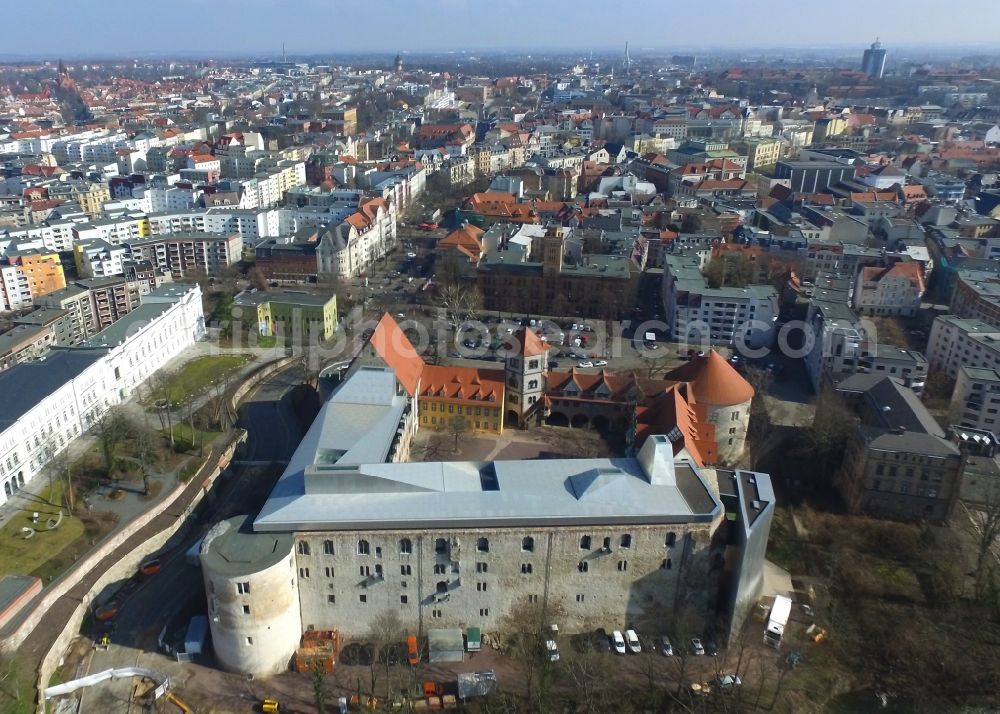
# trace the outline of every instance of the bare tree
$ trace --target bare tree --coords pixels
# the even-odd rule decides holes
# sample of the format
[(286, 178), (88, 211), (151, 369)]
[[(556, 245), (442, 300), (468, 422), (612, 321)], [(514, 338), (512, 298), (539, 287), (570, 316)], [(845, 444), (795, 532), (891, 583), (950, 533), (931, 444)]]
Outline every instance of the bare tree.
[(457, 328), (464, 322), (468, 320), (476, 320), (483, 309), (483, 303), (482, 296), (477, 287), (460, 283), (443, 286), (439, 293), (439, 304), (444, 310), (446, 318), (452, 327)]
[[(373, 670), (377, 662), (381, 662), (384, 668), (386, 687), (389, 688), (389, 680), (391, 672), (392, 648), (398, 645), (401, 641), (404, 629), (397, 610), (385, 610), (371, 621), (369, 634), (374, 650), (372, 665)], [(372, 696), (375, 696), (375, 677), (372, 673)]]
[(981, 508), (972, 511), (972, 518), (977, 536), (976, 583), (977, 596), (983, 597), (996, 589), (997, 563), (997, 557), (993, 551), (1000, 537), (1000, 490), (987, 486), (986, 496)]
[(99, 417), (95, 419), (91, 428), (93, 434), (99, 441), (105, 466), (106, 475), (111, 476), (114, 466), (114, 454), (116, 447), (132, 433), (132, 426), (121, 407), (116, 405), (111, 407)]
[(73, 514), (75, 506), (75, 497), (72, 470), (73, 463), (66, 448), (56, 451), (54, 446), (51, 454), (48, 459), (45, 467), (49, 477), (50, 493), (53, 485), (53, 479), (63, 478), (66, 484), (65, 503), (69, 514)]
[(448, 432), (454, 439), (453, 453), (458, 453), (460, 450), (460, 442), (462, 438), (471, 432), (471, 425), (468, 419), (461, 415), (457, 415), (448, 420)]
[(260, 291), (266, 291), (268, 286), (267, 281), (262, 271), (259, 267), (254, 267), (249, 272), (248, 277), (252, 287)]

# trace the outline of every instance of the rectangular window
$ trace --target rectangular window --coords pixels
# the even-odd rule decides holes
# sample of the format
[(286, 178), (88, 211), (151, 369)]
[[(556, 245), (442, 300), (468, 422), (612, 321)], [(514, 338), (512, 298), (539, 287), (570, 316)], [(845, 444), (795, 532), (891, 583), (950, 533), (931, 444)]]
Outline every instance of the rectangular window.
[(335, 595), (331, 594), (327, 595), (327, 600), (328, 604), (335, 604)]
[(528, 601), (530, 604), (534, 604), (538, 602), (538, 595), (536, 594), (529, 594), (528, 597)]
[(583, 594), (577, 594), (576, 597), (576, 602), (579, 603), (583, 603), (585, 599), (585, 595)]
[(243, 605), (243, 614), (248, 615), (250, 614), (250, 606), (248, 605)]
[(627, 560), (620, 560), (617, 564), (617, 569), (622, 572), (626, 571), (628, 566), (627, 565)]
[(412, 569), (410, 565), (400, 565), (400, 574), (404, 576), (408, 576), (412, 574)]
[(324, 573), (327, 578), (333, 578), (334, 576), (334, 569), (331, 567), (325, 567)]
[(246, 639), (247, 646), (248, 645), (253, 645), (253, 639), (251, 636), (247, 636)]
[(439, 609), (436, 609), (432, 610), (432, 617), (436, 619), (440, 619), (442, 616), (442, 611)]
[(309, 568), (299, 568), (299, 576), (301, 579), (305, 579), (309, 578)]
[(250, 593), (250, 583), (245, 581), (237, 583), (237, 592), (242, 595)]
[(406, 605), (404, 604), (408, 604), (408, 596), (404, 594), (405, 595), (400, 595), (400, 603)]
[(483, 582), (477, 582), (476, 587), (477, 591), (482, 592), (487, 590), (487, 583)]
[(359, 602), (362, 603), (367, 603), (367, 597), (366, 593), (362, 593), (360, 594), (359, 595)]
[(521, 563), (521, 574), (531, 574), (533, 571), (533, 567), (531, 563)]
[(484, 562), (476, 562), (476, 573), (484, 573), (488, 572), (488, 564)]
[(489, 609), (487, 608), (481, 608), (480, 611), (480, 616), (483, 617), (488, 617), (489, 615)]

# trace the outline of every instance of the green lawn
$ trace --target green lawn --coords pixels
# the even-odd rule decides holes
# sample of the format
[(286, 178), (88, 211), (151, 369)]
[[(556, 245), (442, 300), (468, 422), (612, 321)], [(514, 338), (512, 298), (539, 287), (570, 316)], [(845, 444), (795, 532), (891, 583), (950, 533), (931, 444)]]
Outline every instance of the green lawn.
[[(80, 519), (65, 516), (57, 529), (50, 531), (46, 529), (46, 522), (49, 518), (56, 517), (63, 501), (64, 482), (56, 481), (50, 489), (46, 489), (28, 509), (20, 513), (0, 529), (0, 572), (45, 576), (51, 574), (50, 561), (63, 559), (58, 556), (79, 541), (76, 545), (84, 544), (85, 525)], [(21, 527), (32, 527), (37, 531), (33, 537), (26, 539), (21, 534)], [(39, 523), (31, 524), (32, 511), (40, 513)]]
[[(183, 404), (192, 398), (206, 393), (211, 385), (227, 375), (241, 368), (254, 358), (249, 355), (210, 355), (196, 358), (188, 362), (173, 375), (169, 391), (171, 403), (175, 405)], [(147, 394), (142, 401), (148, 405), (164, 397), (160, 391), (151, 395)]]

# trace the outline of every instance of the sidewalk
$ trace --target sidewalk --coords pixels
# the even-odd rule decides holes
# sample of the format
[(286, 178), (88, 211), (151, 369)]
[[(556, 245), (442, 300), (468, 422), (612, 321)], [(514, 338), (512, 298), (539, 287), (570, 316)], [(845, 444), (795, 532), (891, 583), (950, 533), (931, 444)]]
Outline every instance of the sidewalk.
[[(197, 357), (220, 354), (250, 354), (255, 358), (232, 374), (232, 382), (236, 384), (267, 360), (284, 356), (284, 349), (266, 348), (221, 348), (212, 342), (197, 342), (184, 350), (164, 366), (163, 369), (177, 369)], [(48, 511), (53, 514), (58, 513), (61, 504), (50, 504), (41, 500), (40, 494), (47, 489), (49, 482), (43, 471), (36, 475), (0, 507), (0, 528), (24, 511)], [(123, 523), (149, 508), (158, 498), (143, 497), (128, 490), (124, 497), (117, 500), (108, 499), (111, 488), (98, 487), (79, 504), (84, 507), (112, 513), (119, 517), (119, 523)], [(121, 407), (133, 421), (152, 429), (159, 429), (159, 422), (155, 413), (146, 411), (139, 403), (139, 399), (146, 394), (144, 382)], [(97, 439), (85, 431), (65, 448), (72, 462), (76, 461), (94, 446)], [(169, 490), (166, 485), (175, 483), (178, 468), (166, 473), (150, 474), (150, 484), (165, 482), (160, 488), (161, 493)], [(202, 394), (194, 400), (194, 409), (199, 409), (211, 398), (211, 394)]]

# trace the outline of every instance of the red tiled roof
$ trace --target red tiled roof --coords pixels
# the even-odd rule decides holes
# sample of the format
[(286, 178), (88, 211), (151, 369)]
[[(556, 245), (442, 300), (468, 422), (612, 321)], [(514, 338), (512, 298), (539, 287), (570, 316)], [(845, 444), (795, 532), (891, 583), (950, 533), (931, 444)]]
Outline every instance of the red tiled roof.
[(370, 343), (389, 367), (395, 371), (398, 380), (411, 396), (415, 395), (425, 363), (394, 319), (389, 314), (385, 313), (373, 332)]
[(493, 370), (463, 367), (432, 365), (425, 365), (421, 376), (420, 387), (421, 396), (429, 398), (442, 398), (467, 401), (484, 401), (502, 404), (504, 395), (504, 372), (500, 370)]
[(522, 327), (516, 331), (508, 341), (506, 347), (523, 357), (531, 357), (546, 354), (549, 349), (548, 345), (539, 338), (534, 331), (526, 327)]
[(688, 362), (665, 375), (666, 379), (690, 383), (697, 402), (711, 406), (729, 406), (743, 403), (751, 400), (755, 393), (753, 388), (716, 350), (712, 350), (704, 357), (695, 357)]

